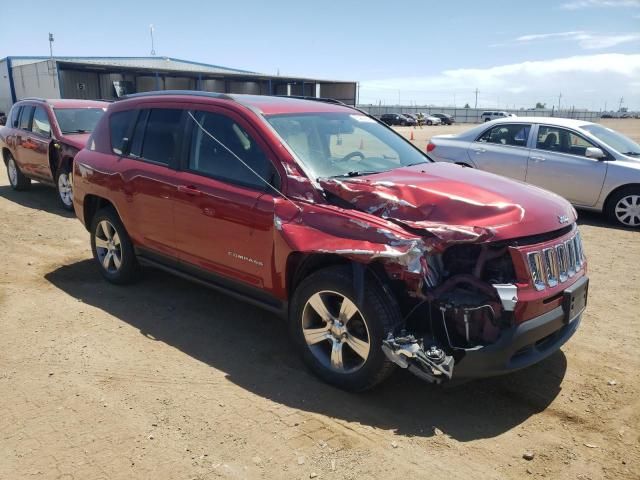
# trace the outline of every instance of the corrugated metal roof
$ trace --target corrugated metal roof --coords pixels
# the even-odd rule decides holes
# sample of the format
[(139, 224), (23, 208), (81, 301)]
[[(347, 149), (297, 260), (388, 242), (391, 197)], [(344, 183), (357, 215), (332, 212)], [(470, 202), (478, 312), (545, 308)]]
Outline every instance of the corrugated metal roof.
[[(129, 68), (155, 69), (167, 71), (181, 71), (185, 72), (223, 74), (241, 74), (260, 75), (259, 73), (250, 71), (190, 61), (168, 57), (69, 57), (57, 56), (52, 58), (57, 62), (72, 63), (86, 65), (107, 66)], [(11, 57), (13, 66), (19, 66), (49, 60), (51, 57)]]

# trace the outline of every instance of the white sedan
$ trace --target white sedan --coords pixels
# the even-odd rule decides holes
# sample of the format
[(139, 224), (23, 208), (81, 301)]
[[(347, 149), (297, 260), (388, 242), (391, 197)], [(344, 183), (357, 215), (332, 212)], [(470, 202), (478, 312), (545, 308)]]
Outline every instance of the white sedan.
[(541, 117), (517, 117), (497, 120), (483, 124), (457, 135), (441, 135), (432, 137), (427, 147), (428, 155), (436, 161), (455, 163), (495, 173), (535, 185), (559, 194), (580, 208), (605, 212), (611, 220), (626, 227), (640, 228), (640, 145), (622, 134), (599, 124), (577, 120)]

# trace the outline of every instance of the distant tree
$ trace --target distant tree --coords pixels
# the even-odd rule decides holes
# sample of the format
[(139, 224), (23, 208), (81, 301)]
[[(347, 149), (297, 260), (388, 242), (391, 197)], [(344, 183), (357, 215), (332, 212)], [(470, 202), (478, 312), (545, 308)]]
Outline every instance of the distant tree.
[(470, 107), (471, 106), (467, 103), (465, 103), (464, 107), (465, 109), (469, 109)]
[(535, 108), (538, 109), (545, 109), (546, 107), (546, 103), (537, 102)]

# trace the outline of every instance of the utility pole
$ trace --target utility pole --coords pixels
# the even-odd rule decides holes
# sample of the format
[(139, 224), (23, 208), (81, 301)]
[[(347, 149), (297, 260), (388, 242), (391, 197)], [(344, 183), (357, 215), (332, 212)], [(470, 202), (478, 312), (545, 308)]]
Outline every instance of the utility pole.
[(398, 106), (400, 106), (401, 102), (401, 94), (399, 89), (398, 91)]
[(150, 51), (151, 56), (155, 56), (156, 54), (154, 46), (154, 27), (152, 23), (149, 27), (150, 28), (151, 48), (151, 53)]
[(619, 108), (618, 112), (620, 112), (622, 108), (622, 106), (624, 99), (625, 98), (621, 97), (619, 103)]
[(562, 94), (561, 91), (558, 98), (558, 111), (560, 111), (561, 106), (561, 102)]
[(605, 99), (604, 110), (606, 113), (607, 111), (607, 102)]
[(52, 33), (49, 33), (49, 37), (50, 51), (50, 57), (53, 58), (52, 46), (54, 41), (54, 37)]
[(475, 90), (475, 104), (474, 108), (477, 108), (477, 104), (478, 96), (479, 91), (477, 87)]

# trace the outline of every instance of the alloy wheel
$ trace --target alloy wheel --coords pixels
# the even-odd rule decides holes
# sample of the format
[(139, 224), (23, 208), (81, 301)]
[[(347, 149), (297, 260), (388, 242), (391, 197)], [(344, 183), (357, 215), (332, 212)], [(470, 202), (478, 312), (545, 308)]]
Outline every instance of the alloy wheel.
[(9, 179), (12, 186), (16, 187), (18, 180), (18, 173), (16, 163), (15, 165), (15, 160), (11, 157), (10, 157), (7, 163), (7, 167)]
[(73, 202), (73, 193), (72, 184), (71, 173), (63, 172), (58, 177), (58, 189), (60, 197), (63, 203), (67, 206), (71, 206)]
[(635, 227), (640, 226), (640, 195), (628, 195), (621, 198), (615, 206), (615, 215), (618, 221), (623, 224), (628, 226)]
[(119, 270), (122, 263), (122, 247), (119, 235), (112, 224), (106, 220), (102, 220), (97, 224), (95, 235), (95, 246), (98, 259), (104, 269), (109, 273), (115, 273)]
[(337, 373), (352, 373), (360, 369), (365, 363), (369, 357), (371, 341), (366, 321), (354, 302), (340, 293), (332, 291), (320, 291), (310, 297), (304, 307), (302, 314), (302, 332), (308, 348), (317, 360), (325, 367)]

